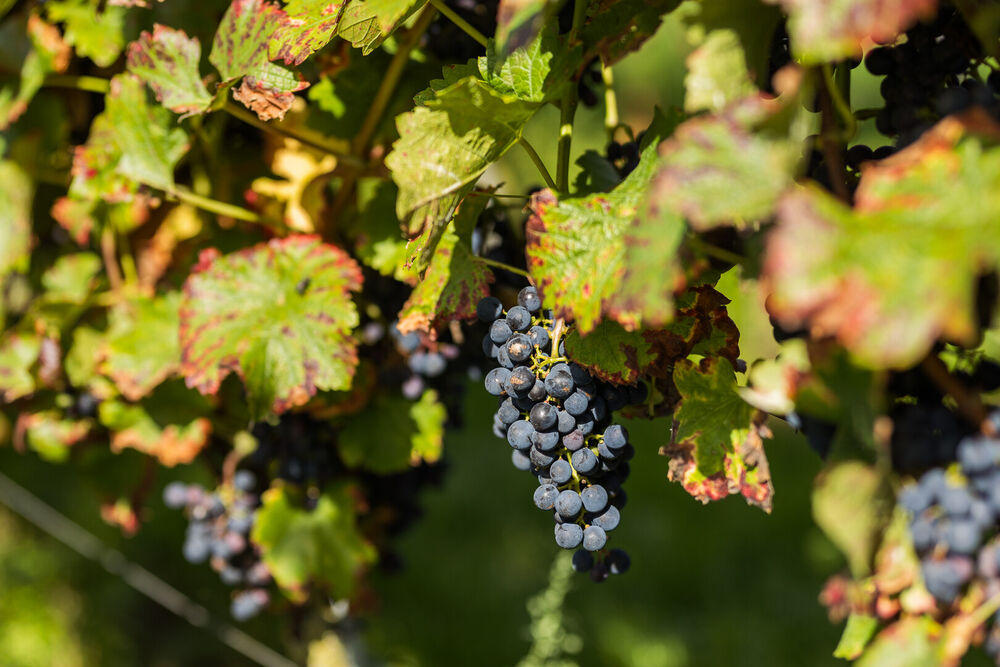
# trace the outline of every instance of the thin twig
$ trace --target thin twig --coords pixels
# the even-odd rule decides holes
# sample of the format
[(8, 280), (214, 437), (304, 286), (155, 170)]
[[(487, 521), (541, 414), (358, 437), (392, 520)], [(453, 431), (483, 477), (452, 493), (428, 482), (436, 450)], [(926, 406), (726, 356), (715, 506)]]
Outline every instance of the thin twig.
[(481, 256), (476, 256), (476, 259), (482, 263), (495, 268), (505, 270), (518, 275), (528, 278), (530, 278), (529, 272), (504, 263)]
[(176, 187), (166, 193), (180, 201), (205, 211), (243, 221), (259, 224), (263, 224), (266, 220), (257, 213), (239, 206), (223, 202), (202, 196), (180, 187)]
[(488, 42), (486, 37), (453, 10), (442, 0), (428, 0), (429, 4), (438, 10), (443, 15), (479, 44), (485, 48)]
[(73, 89), (100, 94), (108, 94), (110, 87), (110, 80), (99, 77), (83, 75), (53, 74), (48, 74), (44, 80), (43, 87), (52, 87)]
[(542, 161), (539, 155), (527, 140), (523, 136), (518, 139), (519, 145), (523, 148), (536, 167), (546, 184), (549, 188), (558, 194), (561, 191)]

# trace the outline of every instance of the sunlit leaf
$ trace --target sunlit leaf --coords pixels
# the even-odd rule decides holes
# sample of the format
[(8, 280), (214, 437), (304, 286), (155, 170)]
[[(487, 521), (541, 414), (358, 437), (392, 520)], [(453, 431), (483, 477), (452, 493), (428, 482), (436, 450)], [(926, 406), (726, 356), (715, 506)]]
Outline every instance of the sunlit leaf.
[(337, 28), (338, 35), (351, 43), (354, 47), (362, 49), (363, 55), (369, 55), (410, 16), (425, 5), (425, 0), (365, 0), (360, 2), (356, 1), (346, 3)]
[(121, 54), (125, 41), (123, 32), (126, 10), (111, 3), (102, 3), (97, 0), (51, 0), (45, 3), (45, 9), (48, 17), (51, 21), (64, 24), (64, 38), (74, 49), (78, 56), (89, 58), (100, 67), (109, 67)]
[[(101, 353), (102, 361), (99, 368), (101, 372), (114, 382), (118, 390), (129, 400), (136, 401), (150, 393), (154, 388), (177, 370), (180, 363), (180, 349), (178, 341), (180, 292), (169, 292), (155, 298), (137, 298), (123, 303), (110, 311), (110, 324)], [(149, 332), (157, 332), (154, 337)]]
[(144, 31), (137, 40), (129, 45), (127, 55), (128, 69), (151, 87), (157, 98), (165, 107), (177, 113), (199, 113), (207, 109), (214, 99), (205, 87), (199, 69), (201, 47), (197, 38), (190, 38), (182, 31), (155, 23), (152, 33)]

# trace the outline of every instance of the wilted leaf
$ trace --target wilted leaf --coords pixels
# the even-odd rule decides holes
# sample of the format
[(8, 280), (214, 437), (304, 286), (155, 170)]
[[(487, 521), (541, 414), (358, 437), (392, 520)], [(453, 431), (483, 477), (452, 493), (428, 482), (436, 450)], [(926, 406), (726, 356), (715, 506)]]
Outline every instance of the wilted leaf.
[(853, 575), (860, 578), (870, 573), (872, 561), (883, 528), (889, 518), (888, 511), (891, 506), (882, 477), (875, 468), (857, 461), (850, 461), (834, 465), (817, 478), (813, 496), (813, 515), (817, 524), (846, 556)]
[(208, 394), (217, 392), (224, 377), (235, 371), (246, 384), (252, 416), (259, 418), (271, 411), (279, 413), (305, 403), (316, 391), (349, 389), (357, 362), (356, 342), (350, 332), (360, 321), (349, 292), (360, 290), (362, 279), (359, 267), (345, 252), (312, 236), (291, 236), (223, 256), (214, 249), (204, 250), (185, 284), (181, 312), (182, 373), (188, 385)]
[(34, 193), (34, 184), (27, 174), (14, 162), (5, 160), (0, 162), (0, 182), (3, 186), (0, 190), (0, 279), (12, 270), (22, 270), (26, 268), (32, 239), (31, 232), (31, 218)]
[(207, 417), (211, 409), (206, 399), (196, 392), (187, 389), (178, 382), (169, 382), (157, 388), (150, 398), (139, 403), (130, 404), (116, 399), (103, 401), (99, 407), (99, 421), (112, 432), (111, 447), (116, 453), (128, 448), (134, 449), (158, 459), (161, 464), (168, 467), (193, 461), (207, 443), (212, 424)]
[(882, 44), (894, 42), (897, 36), (919, 20), (931, 18), (936, 12), (938, 0), (768, 0), (782, 6), (789, 15), (788, 26), (793, 52), (803, 63), (810, 64), (836, 61), (852, 57), (860, 57), (864, 44), (870, 40)]
[(473, 255), (471, 247), (471, 237), (479, 216), (489, 201), (488, 196), (466, 196), (438, 244), (428, 269), (407, 300), (398, 316), (398, 329), (403, 333), (420, 330), (427, 331), (439, 329), (450, 321), (458, 319), (475, 319), (477, 303), (489, 294), (489, 286), (493, 281), (493, 275), (489, 268)]
[(108, 67), (116, 61), (124, 46), (125, 41), (123, 31), (126, 11), (121, 7), (101, 3), (97, 0), (51, 0), (45, 3), (46, 15), (51, 21), (64, 24), (64, 38), (74, 49), (78, 56), (89, 58), (100, 67)]
[(317, 221), (326, 203), (323, 192), (337, 163), (336, 158), (328, 154), (323, 155), (287, 138), (283, 146), (275, 150), (270, 170), (286, 180), (279, 180), (263, 177), (255, 179), (251, 186), (252, 190), (266, 197), (276, 200), (281, 210), (281, 217), (288, 228), (298, 232), (311, 233), (315, 231)]
[(670, 457), (669, 478), (680, 483), (694, 497), (704, 503), (736, 493), (742, 494), (748, 502), (770, 512), (772, 506), (773, 488), (762, 439), (770, 434), (759, 422), (759, 414), (739, 396), (736, 390), (736, 379), (731, 363), (723, 358), (707, 358), (697, 365), (688, 360), (681, 360), (675, 366), (673, 379), (682, 400), (674, 415), (675, 424), (670, 445), (661, 449), (660, 454)]
[(978, 276), (1000, 266), (1000, 198), (1000, 149), (967, 132), (978, 119), (972, 115), (962, 120), (948, 117), (905, 150), (864, 170), (853, 210), (817, 189), (799, 189), (784, 196), (778, 211), (779, 224), (768, 240), (764, 271), (771, 293), (769, 309), (790, 330), (807, 324), (815, 335), (834, 335), (862, 363), (873, 368), (907, 368), (924, 356), (938, 337), (968, 344), (975, 339), (977, 328), (974, 295)]
[(172, 111), (182, 114), (204, 112), (210, 105), (214, 98), (205, 87), (199, 71), (201, 48), (197, 38), (190, 38), (182, 31), (155, 23), (153, 32), (141, 32), (139, 39), (129, 45), (127, 56), (128, 69), (151, 87), (160, 103)]
[(403, 398), (380, 395), (361, 413), (351, 416), (340, 432), (339, 450), (344, 463), (352, 467), (361, 467), (381, 475), (402, 471), (423, 461), (432, 463), (440, 459), (446, 415), (445, 407), (438, 401), (437, 391), (427, 390), (416, 403)]
[(153, 389), (177, 370), (180, 362), (180, 349), (178, 341), (180, 292), (173, 291), (154, 298), (137, 298), (123, 303), (110, 311), (110, 324), (101, 353), (100, 372), (114, 381), (119, 391), (129, 400), (136, 401), (150, 393)]
[(295, 601), (302, 602), (308, 597), (307, 587), (311, 584), (321, 586), (334, 599), (350, 597), (355, 587), (355, 580), (364, 568), (376, 560), (376, 551), (356, 530), (353, 494), (350, 487), (342, 484), (328, 488), (315, 502), (315, 507), (307, 509), (294, 499), (291, 492), (284, 488), (272, 488), (264, 493), (252, 534), (252, 541), (260, 547), (262, 557), (277, 584)]

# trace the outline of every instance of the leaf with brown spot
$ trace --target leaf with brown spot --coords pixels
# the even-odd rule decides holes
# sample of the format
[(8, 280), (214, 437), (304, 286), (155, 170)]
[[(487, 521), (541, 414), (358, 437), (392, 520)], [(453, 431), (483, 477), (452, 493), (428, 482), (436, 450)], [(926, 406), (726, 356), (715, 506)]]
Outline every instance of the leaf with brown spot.
[(978, 330), (974, 299), (978, 276), (1000, 268), (1000, 149), (994, 142), (998, 128), (978, 113), (946, 118), (915, 142), (889, 159), (865, 166), (853, 210), (818, 189), (800, 188), (784, 196), (778, 208), (778, 224), (767, 241), (763, 275), (770, 292), (769, 309), (787, 329), (809, 327), (815, 336), (835, 336), (861, 364), (873, 368), (907, 368), (923, 357), (939, 337), (967, 345), (975, 340)]
[(282, 60), (288, 65), (298, 65), (305, 61), (309, 56), (323, 47), (334, 38), (347, 0), (292, 0), (283, 7), (288, 18), (272, 33), (268, 46), (268, 57), (272, 60)]
[(137, 40), (130, 44), (127, 51), (127, 69), (144, 81), (154, 92), (157, 99), (167, 108), (179, 114), (198, 114), (207, 110), (214, 98), (206, 89), (199, 71), (201, 48), (197, 38), (190, 38), (182, 31), (154, 23), (153, 32), (143, 31)]
[(489, 196), (466, 196), (438, 244), (430, 265), (422, 279), (416, 286), (398, 316), (398, 328), (401, 333), (436, 330), (454, 320), (473, 320), (476, 316), (476, 307), (479, 301), (489, 295), (489, 285), (495, 280), (490, 269), (473, 255), (471, 247), (471, 237), (479, 216), (489, 201)]
[(192, 462), (208, 442), (211, 426), (208, 416), (211, 411), (211, 404), (197, 392), (185, 388), (181, 382), (169, 382), (158, 387), (149, 398), (139, 403), (128, 403), (115, 399), (103, 401), (99, 407), (98, 420), (112, 432), (111, 449), (117, 453), (129, 448), (157, 458), (161, 464), (168, 467)]
[(350, 293), (360, 289), (362, 281), (361, 269), (344, 251), (313, 236), (293, 236), (275, 240), (223, 256), (215, 249), (204, 250), (184, 286), (180, 315), (181, 372), (188, 385), (206, 394), (215, 394), (228, 373), (236, 372), (246, 385), (250, 410), (254, 418), (302, 405), (319, 390), (349, 389), (358, 360), (353, 330), (360, 320)]
[(670, 458), (668, 478), (679, 483), (694, 497), (704, 503), (738, 493), (744, 496), (747, 502), (770, 512), (772, 505), (773, 489), (767, 460), (763, 447), (763, 439), (771, 434), (763, 424), (763, 415), (745, 402), (736, 391), (736, 377), (730, 362), (722, 358), (705, 358), (697, 365), (686, 359), (678, 361), (674, 369), (673, 379), (682, 400), (675, 413), (671, 443), (659, 451)]

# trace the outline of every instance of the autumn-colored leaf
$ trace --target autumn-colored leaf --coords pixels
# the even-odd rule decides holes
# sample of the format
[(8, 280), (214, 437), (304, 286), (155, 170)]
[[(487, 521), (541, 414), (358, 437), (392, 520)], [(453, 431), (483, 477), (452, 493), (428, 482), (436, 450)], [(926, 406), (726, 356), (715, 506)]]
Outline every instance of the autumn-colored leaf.
[(304, 403), (319, 390), (349, 389), (357, 362), (356, 341), (350, 333), (360, 320), (350, 293), (361, 288), (362, 277), (359, 267), (344, 251), (313, 236), (290, 236), (224, 256), (214, 249), (204, 250), (185, 284), (180, 313), (181, 372), (189, 386), (209, 395), (217, 392), (224, 377), (234, 371), (246, 384), (251, 412), (257, 418), (273, 411), (279, 413)]
[(336, 35), (339, 21), (348, 0), (292, 0), (283, 8), (288, 18), (279, 25), (270, 38), (268, 45), (268, 57), (272, 60), (281, 60), (290, 65), (299, 65), (313, 53), (323, 47)]
[(205, 87), (199, 71), (201, 48), (197, 38), (189, 38), (184, 32), (159, 24), (154, 24), (153, 32), (143, 31), (138, 39), (129, 45), (127, 53), (128, 69), (151, 87), (158, 100), (167, 108), (179, 114), (199, 113), (205, 111), (214, 99)]

